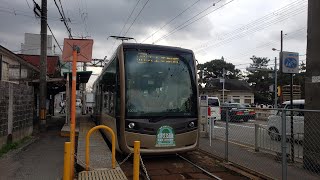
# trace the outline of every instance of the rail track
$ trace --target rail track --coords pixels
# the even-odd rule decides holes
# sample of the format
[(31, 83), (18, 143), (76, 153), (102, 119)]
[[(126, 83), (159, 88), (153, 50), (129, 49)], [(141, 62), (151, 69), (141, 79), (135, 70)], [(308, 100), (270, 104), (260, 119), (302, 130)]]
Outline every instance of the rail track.
[[(222, 162), (205, 153), (196, 150), (188, 153), (172, 155), (164, 156), (142, 156), (143, 166), (140, 162), (140, 179), (147, 180), (149, 179), (154, 180), (165, 180), (200, 179), (213, 179), (218, 180), (222, 179), (227, 180), (236, 179), (238, 180), (251, 179), (227, 168), (223, 166)], [(128, 178), (128, 179), (132, 179), (132, 158), (129, 159), (120, 165), (122, 169)], [(147, 173), (144, 172), (143, 167), (145, 167)]]

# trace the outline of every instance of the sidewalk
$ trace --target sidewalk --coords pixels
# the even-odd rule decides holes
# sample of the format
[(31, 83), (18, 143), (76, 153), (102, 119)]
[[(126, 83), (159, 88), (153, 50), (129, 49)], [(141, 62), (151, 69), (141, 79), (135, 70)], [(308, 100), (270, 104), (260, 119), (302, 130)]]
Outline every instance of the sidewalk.
[(37, 135), (37, 140), (33, 143), (16, 153), (10, 153), (6, 156), (0, 159), (0, 179), (13, 180), (52, 180), (62, 179), (63, 169), (64, 141), (69, 141), (69, 138), (64, 138), (60, 136), (60, 131), (65, 121), (64, 116), (53, 116), (52, 118), (47, 120), (48, 125), (47, 132), (41, 133)]
[[(260, 173), (270, 177), (274, 179), (282, 179), (282, 166), (281, 161), (277, 161), (274, 156), (266, 153), (260, 152), (256, 152), (251, 148), (230, 143), (228, 144), (229, 148), (228, 158), (230, 162), (231, 162), (252, 170)], [(213, 139), (212, 141), (212, 145), (210, 148), (209, 142), (209, 138), (200, 138), (200, 143), (199, 148), (207, 152), (224, 159), (225, 155), (225, 142), (221, 140)], [(299, 180), (306, 179), (311, 180), (320, 178), (320, 174), (315, 174), (302, 168), (302, 163), (300, 166), (294, 165), (290, 165), (288, 162), (287, 173), (287, 179), (292, 180), (296, 179)]]

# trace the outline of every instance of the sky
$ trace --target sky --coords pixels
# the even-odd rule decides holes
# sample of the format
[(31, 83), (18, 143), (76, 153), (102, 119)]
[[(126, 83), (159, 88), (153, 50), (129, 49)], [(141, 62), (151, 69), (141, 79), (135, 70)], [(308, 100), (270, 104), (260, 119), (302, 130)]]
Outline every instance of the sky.
[[(93, 58), (103, 59), (105, 56), (110, 57), (120, 42), (108, 37), (112, 35), (130, 36), (136, 39), (132, 42), (175, 46), (193, 50), (199, 63), (203, 63), (215, 59), (219, 59), (223, 56), (226, 61), (232, 63), (239, 69), (243, 71), (249, 66), (251, 56), (266, 57), (271, 59), (270, 66), (274, 66), (274, 58), (279, 56), (279, 52), (271, 50), (273, 48), (280, 49), (280, 31), (282, 30), (284, 35), (283, 46), (284, 51), (298, 52), (300, 56), (300, 62), (306, 60), (307, 0), (185, 0), (60, 0), (72, 34), (73, 38), (89, 38), (94, 40), (93, 51)], [(24, 33), (31, 33), (40, 34), (40, 19), (35, 17), (33, 10), (34, 5), (32, 0), (1, 0), (0, 9), (0, 44), (13, 52), (19, 53), (24, 39)], [(61, 48), (63, 47), (63, 39), (69, 37), (65, 25), (60, 20), (60, 14), (53, 0), (48, 0), (48, 23)], [(89, 87), (103, 68), (87, 68), (91, 70), (95, 73), (89, 80)], [(57, 47), (56, 53), (62, 53)], [(41, 0), (34, 1), (41, 5)], [(61, 11), (59, 0), (56, 1)], [(51, 35), (49, 29), (47, 34)]]

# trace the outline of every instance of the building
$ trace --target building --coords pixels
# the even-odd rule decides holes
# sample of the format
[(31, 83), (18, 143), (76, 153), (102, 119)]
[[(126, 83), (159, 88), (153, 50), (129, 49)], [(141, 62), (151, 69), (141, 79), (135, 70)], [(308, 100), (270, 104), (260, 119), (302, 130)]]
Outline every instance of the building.
[(33, 123), (35, 119), (36, 110), (35, 105), (35, 94), (34, 87), (31, 82), (39, 78), (39, 69), (36, 67), (28, 63), (23, 59), (9, 50), (0, 45), (0, 92), (1, 90), (0, 97), (0, 148), (5, 144), (13, 141), (17, 141), (23, 138), (32, 134), (33, 130)]
[[(21, 54), (32, 55), (40, 55), (41, 47), (41, 35), (39, 34), (25, 33), (24, 42), (25, 43), (21, 43)], [(54, 55), (55, 51), (52, 41), (52, 35), (47, 35), (47, 55), (50, 56)]]
[(245, 81), (234, 79), (225, 79), (225, 80), (224, 101), (223, 99), (222, 86), (223, 86), (219, 79), (212, 79), (208, 81), (205, 87), (199, 89), (201, 95), (202, 94), (206, 94), (209, 96), (215, 96), (219, 98), (221, 102), (232, 102), (250, 104), (254, 103), (254, 94), (248, 83)]

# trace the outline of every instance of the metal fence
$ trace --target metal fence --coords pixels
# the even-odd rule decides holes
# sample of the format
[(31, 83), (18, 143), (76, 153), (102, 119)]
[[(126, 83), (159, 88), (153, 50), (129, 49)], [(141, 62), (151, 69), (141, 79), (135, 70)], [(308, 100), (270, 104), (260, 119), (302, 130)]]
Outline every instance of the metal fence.
[(320, 179), (320, 111), (300, 109), (269, 109), (271, 113), (266, 120), (257, 120), (254, 109), (247, 108), (241, 111), (235, 108), (223, 107), (221, 111), (221, 120), (217, 121), (213, 123), (212, 132), (212, 145), (209, 146), (209, 138), (201, 138), (200, 143), (200, 148), (221, 157), (226, 161), (245, 167), (273, 179)]

